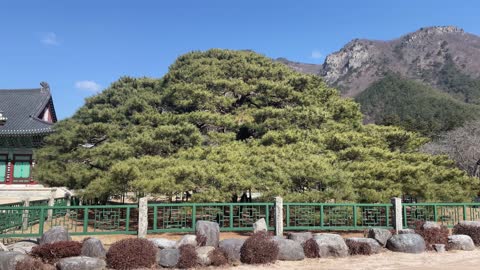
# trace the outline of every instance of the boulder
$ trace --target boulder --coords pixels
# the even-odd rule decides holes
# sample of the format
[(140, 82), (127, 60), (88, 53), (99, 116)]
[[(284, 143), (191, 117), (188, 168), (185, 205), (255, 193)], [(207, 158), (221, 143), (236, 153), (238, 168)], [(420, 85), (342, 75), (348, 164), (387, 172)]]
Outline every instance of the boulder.
[(387, 248), (392, 251), (396, 252), (413, 253), (421, 253), (425, 251), (426, 247), (424, 239), (420, 235), (416, 234), (399, 234), (391, 237), (387, 242)]
[(176, 244), (176, 248), (180, 247), (182, 245), (190, 245), (197, 246), (196, 235), (185, 235), (180, 239), (178, 240)]
[(30, 253), (33, 248), (34, 247), (39, 245), (36, 242), (27, 240), (23, 240), (18, 242), (17, 242), (8, 246), (7, 249), (10, 251), (15, 251), (19, 252), (23, 254), (27, 254)]
[(196, 248), (197, 258), (198, 256), (198, 262), (203, 266), (207, 266), (211, 264), (211, 260), (209, 256), (209, 253), (213, 251), (216, 248), (212, 246), (202, 246), (204, 247), (200, 247)]
[(387, 229), (375, 228), (370, 228), (368, 232), (368, 237), (372, 239), (374, 239), (383, 247), (385, 247), (388, 240), (389, 239), (392, 237), (392, 233), (388, 230)]
[(0, 251), (9, 251), (9, 250), (1, 241), (0, 244)]
[(60, 226), (57, 226), (52, 228), (43, 234), (39, 241), (40, 245), (44, 244), (53, 243), (61, 241), (72, 241), (71, 237), (68, 232), (64, 227)]
[(471, 237), (467, 235), (450, 235), (452, 236), (448, 236), (448, 249), (451, 250), (461, 250), (470, 251), (475, 250), (475, 246), (473, 241)]
[(219, 224), (215, 222), (205, 221), (197, 221), (196, 226), (196, 233), (202, 235), (206, 237), (206, 244), (204, 245), (209, 246), (218, 247), (220, 234)]
[(230, 261), (240, 261), (240, 250), (243, 245), (245, 241), (244, 239), (226, 239), (221, 241), (220, 240), (219, 247), (221, 248), (226, 252)]
[(106, 269), (106, 263), (103, 259), (83, 256), (79, 256), (77, 257), (72, 257), (64, 258), (58, 261), (56, 265), (58, 270), (102, 270)]
[(467, 226), (480, 227), (480, 221), (460, 221), (459, 224), (462, 225)]
[(441, 227), (441, 225), (436, 222), (428, 221), (426, 221), (422, 226), (423, 229), (440, 229)]
[(278, 260), (290, 261), (294, 261), (303, 260), (305, 257), (304, 251), (302, 245), (298, 242), (293, 240), (287, 239), (277, 239), (279, 240), (274, 240), (274, 241), (277, 245), (279, 249)]
[(253, 224), (253, 229), (254, 233), (262, 231), (266, 231), (265, 232), (268, 230), (266, 222), (264, 218), (262, 218), (258, 220)]
[(365, 243), (369, 245), (373, 254), (379, 253), (382, 249), (382, 247), (376, 240), (371, 238), (366, 238), (355, 237), (351, 238), (347, 238), (345, 241), (348, 247), (350, 242), (357, 243)]
[(17, 262), (21, 261), (27, 258), (28, 258), (28, 256), (19, 252), (13, 251), (3, 251), (5, 252), (0, 252), (0, 270), (15, 270)]
[(172, 268), (176, 266), (178, 262), (180, 257), (180, 253), (178, 249), (162, 249), (164, 250), (159, 250), (157, 253), (157, 262), (159, 265), (163, 267)]
[(95, 238), (89, 238), (83, 242), (81, 253), (82, 256), (92, 257), (99, 258), (105, 258), (106, 256), (106, 251), (102, 243), (99, 239)]
[(412, 229), (402, 229), (398, 231), (398, 234), (415, 234), (415, 231)]
[(299, 232), (297, 233), (289, 233), (288, 235), (288, 239), (298, 242), (303, 245), (306, 241), (312, 238), (313, 238), (313, 236), (311, 232)]
[(321, 258), (328, 257), (344, 257), (348, 256), (348, 248), (344, 240), (340, 235), (328, 233), (316, 233), (313, 238), (317, 243), (319, 247), (319, 254)]
[(445, 252), (446, 251), (445, 246), (445, 244), (433, 244), (433, 248), (436, 252), (441, 253)]
[(172, 240), (164, 238), (152, 238), (147, 240), (151, 241), (157, 248), (162, 249), (167, 249), (176, 248), (177, 241)]

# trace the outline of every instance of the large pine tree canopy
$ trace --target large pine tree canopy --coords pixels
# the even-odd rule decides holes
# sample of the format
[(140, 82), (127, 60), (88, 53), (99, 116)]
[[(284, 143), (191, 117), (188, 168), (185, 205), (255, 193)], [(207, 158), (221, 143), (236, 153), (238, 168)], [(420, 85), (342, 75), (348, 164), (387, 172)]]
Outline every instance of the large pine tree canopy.
[(181, 192), (192, 191), (194, 201), (229, 201), (231, 197), (249, 190), (260, 193), (264, 200), (281, 195), (287, 201), (324, 202), (328, 201), (375, 202), (387, 202), (391, 197), (406, 194), (430, 201), (460, 201), (471, 200), (478, 190), (478, 179), (468, 177), (445, 156), (433, 156), (417, 152), (417, 148), (427, 141), (418, 135), (399, 128), (363, 124), (358, 104), (351, 100), (341, 98), (336, 90), (328, 87), (318, 76), (301, 74), (254, 52), (213, 49), (205, 52), (192, 52), (178, 58), (164, 77), (160, 79), (124, 77), (99, 94), (86, 100), (86, 104), (72, 117), (56, 123), (56, 132), (46, 138), (44, 147), (36, 153), (38, 164), (36, 171), (37, 179), (46, 184), (84, 190), (84, 198), (104, 198), (129, 192), (146, 193), (156, 196), (171, 196)]

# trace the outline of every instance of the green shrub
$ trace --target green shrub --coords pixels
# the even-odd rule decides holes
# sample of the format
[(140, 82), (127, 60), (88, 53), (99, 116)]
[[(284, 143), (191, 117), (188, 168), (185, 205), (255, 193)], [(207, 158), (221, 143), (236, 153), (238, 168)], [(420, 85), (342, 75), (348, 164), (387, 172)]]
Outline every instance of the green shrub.
[(52, 265), (43, 263), (40, 259), (28, 257), (16, 263), (15, 268), (15, 270), (53, 270), (56, 268)]
[(371, 255), (373, 252), (371, 246), (367, 243), (363, 242), (351, 241), (346, 241), (346, 243), (349, 249), (349, 254), (352, 255)]
[(154, 244), (146, 239), (138, 238), (133, 238), (131, 239), (125, 239), (115, 242), (109, 249), (106, 255), (106, 259), (108, 267), (115, 269), (131, 269), (145, 267), (152, 267), (156, 262), (156, 257), (157, 249)]
[(256, 232), (246, 240), (240, 250), (241, 257), (240, 259), (242, 263), (253, 264), (260, 264), (271, 263), (275, 262), (278, 256), (279, 249), (276, 243), (269, 237), (267, 233), (263, 232)]
[(444, 244), (447, 248), (448, 244), (448, 241), (449, 231), (447, 227), (442, 225), (440, 228), (424, 228), (425, 221), (417, 221), (415, 224), (415, 232), (421, 236), (425, 241), (426, 246), (427, 250), (433, 250), (433, 245), (436, 244)]
[(228, 256), (225, 250), (221, 248), (215, 248), (211, 253), (210, 251), (209, 257), (212, 265), (215, 266), (220, 266), (228, 264)]
[(318, 244), (315, 239), (311, 238), (312, 239), (308, 239), (303, 245), (303, 246), (305, 257), (310, 258), (315, 258), (319, 257), (319, 248)]

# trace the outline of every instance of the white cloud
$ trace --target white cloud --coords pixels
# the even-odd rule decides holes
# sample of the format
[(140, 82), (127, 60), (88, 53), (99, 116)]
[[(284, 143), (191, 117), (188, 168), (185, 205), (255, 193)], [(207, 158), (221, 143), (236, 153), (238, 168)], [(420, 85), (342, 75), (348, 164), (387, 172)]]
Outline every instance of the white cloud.
[(46, 32), (48, 33), (43, 33), (41, 36), (41, 40), (39, 41), (45, 45), (53, 46), (57, 46), (60, 45), (59, 39), (58, 39), (57, 35), (53, 32)]
[(94, 92), (98, 92), (101, 88), (101, 86), (97, 83), (93, 81), (87, 80), (83, 80), (85, 81), (79, 81), (75, 82), (75, 88), (82, 90), (85, 90)]
[(311, 54), (311, 58), (315, 59), (319, 59), (323, 57), (323, 54), (318, 50), (313, 50)]

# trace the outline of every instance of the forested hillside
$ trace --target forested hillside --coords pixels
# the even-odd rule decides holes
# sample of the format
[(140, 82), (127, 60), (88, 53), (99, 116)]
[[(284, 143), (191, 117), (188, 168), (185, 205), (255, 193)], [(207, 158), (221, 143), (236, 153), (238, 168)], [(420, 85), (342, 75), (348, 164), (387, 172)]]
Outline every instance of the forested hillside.
[(449, 95), (422, 83), (406, 79), (394, 74), (389, 74), (384, 78), (374, 83), (354, 99), (361, 104), (361, 110), (365, 114), (367, 122), (385, 125), (394, 125), (403, 127), (410, 131), (416, 131), (433, 138), (438, 137), (444, 132), (463, 125), (466, 122), (471, 121), (480, 115), (480, 106), (465, 103), (456, 99)]
[(183, 191), (193, 191), (193, 201), (228, 201), (248, 190), (261, 193), (264, 200), (279, 195), (284, 196), (286, 201), (330, 201), (387, 202), (391, 197), (405, 194), (431, 201), (469, 201), (478, 191), (478, 179), (469, 177), (444, 156), (431, 156), (416, 151), (426, 140), (413, 133), (399, 128), (362, 124), (362, 116), (357, 103), (340, 97), (337, 91), (329, 87), (317, 76), (298, 73), (265, 57), (252, 52), (213, 49), (205, 52), (192, 52), (178, 58), (164, 77), (160, 79), (123, 77), (99, 94), (87, 100), (85, 105), (72, 117), (56, 124), (56, 133), (46, 138), (46, 146), (37, 153), (37, 179), (51, 185), (62, 185), (85, 190), (84, 197), (102, 199), (129, 191), (169, 196)]

